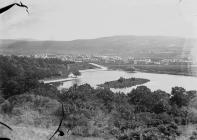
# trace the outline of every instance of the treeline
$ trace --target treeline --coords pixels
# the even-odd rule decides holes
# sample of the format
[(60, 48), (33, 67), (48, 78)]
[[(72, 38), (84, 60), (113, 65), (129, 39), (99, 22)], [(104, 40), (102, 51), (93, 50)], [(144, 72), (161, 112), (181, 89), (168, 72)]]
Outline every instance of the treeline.
[[(23, 106), (30, 106), (39, 113), (35, 116), (43, 116), (40, 118), (32, 119), (31, 116), (25, 116), (30, 120), (36, 122), (39, 120), (41, 127), (45, 121), (43, 118), (54, 119), (54, 114), (57, 118), (61, 118), (62, 112), (61, 105), (51, 114), (40, 115), (40, 114), (44, 108), (44, 113), (51, 108), (47, 103), (55, 100), (64, 105), (65, 115), (61, 129), (66, 133), (68, 132), (74, 135), (85, 137), (98, 137), (121, 140), (141, 140), (139, 139), (148, 140), (174, 140), (176, 137), (181, 135), (181, 131), (179, 131), (179, 126), (191, 124), (195, 124), (197, 119), (195, 113), (191, 110), (196, 110), (197, 106), (191, 109), (190, 102), (196, 102), (196, 91), (185, 91), (185, 89), (181, 87), (176, 87), (172, 88), (171, 94), (165, 92), (160, 90), (152, 91), (144, 86), (140, 86), (125, 95), (124, 93), (114, 93), (107, 89), (94, 89), (89, 84), (79, 86), (75, 85), (68, 90), (61, 93), (51, 85), (43, 86), (25, 93), (23, 96), (18, 95), (8, 98), (6, 104), (3, 102), (2, 112), (16, 118), (24, 116), (16, 112), (17, 109), (24, 113), (25, 111)], [(18, 124), (24, 123), (22, 118)], [(48, 102), (44, 102), (47, 98)], [(21, 109), (17, 108), (21, 105)]]
[[(1, 94), (3, 94), (4, 98), (8, 98), (10, 96), (24, 93), (28, 91), (36, 88), (40, 86), (40, 84), (38, 80), (46, 78), (57, 77), (62, 76), (66, 76), (69, 74), (68, 65), (74, 62), (65, 61), (61, 61), (60, 59), (53, 58), (45, 59), (28, 57), (8, 56), (0, 56), (0, 90)], [(75, 74), (77, 70), (75, 70)]]
[[(195, 113), (197, 108), (197, 106), (191, 107), (190, 103), (192, 102), (196, 104), (196, 91), (187, 91), (181, 87), (174, 87), (170, 94), (160, 90), (152, 91), (145, 86), (140, 86), (132, 90), (129, 94), (119, 93), (114, 93), (107, 89), (94, 89), (89, 84), (79, 86), (75, 85), (68, 90), (61, 93), (55, 88), (50, 85), (43, 86), (25, 93), (26, 94), (13, 96), (7, 99), (6, 102), (0, 104), (1, 113), (9, 115), (12, 118), (22, 118), (15, 124), (24, 124), (23, 119), (28, 119), (35, 122), (36, 125), (44, 127), (44, 124), (46, 124), (46, 128), (51, 127), (47, 125), (58, 125), (58, 122), (56, 121), (57, 124), (47, 123), (45, 122), (44, 117), (48, 120), (53, 119), (55, 114), (56, 118), (61, 118), (62, 114), (61, 105), (57, 106), (57, 102), (64, 104), (65, 115), (61, 129), (66, 133), (68, 132), (74, 135), (85, 137), (100, 137), (108, 139), (127, 140), (174, 140), (176, 137), (181, 135), (181, 131), (179, 131), (179, 126), (182, 126), (190, 124), (196, 124), (197, 117)], [(28, 116), (24, 117), (22, 113), (26, 112), (27, 105), (39, 114), (33, 115), (36, 117)], [(54, 112), (49, 110), (52, 109), (57, 108)], [(45, 112), (52, 112), (52, 114), (48, 114)], [(52, 106), (47, 104), (55, 104)], [(21, 113), (15, 111), (17, 110)]]
[(114, 137), (120, 140), (139, 140), (140, 138), (144, 140), (155, 140), (162, 139), (166, 140), (173, 139), (181, 134), (178, 128), (178, 126), (196, 122), (196, 119), (192, 113), (193, 112), (189, 112), (189, 104), (191, 100), (195, 97), (197, 91), (185, 91), (185, 89), (181, 87), (176, 87), (172, 88), (171, 95), (165, 92), (160, 90), (154, 91), (153, 92), (145, 86), (140, 86), (130, 92), (126, 95), (123, 93), (114, 93), (107, 89), (94, 89), (87, 84), (80, 86), (76, 86), (71, 87), (68, 91), (63, 93), (61, 99), (65, 107), (66, 113), (64, 124), (65, 128), (72, 130), (72, 133), (76, 135), (87, 136), (93, 136)]

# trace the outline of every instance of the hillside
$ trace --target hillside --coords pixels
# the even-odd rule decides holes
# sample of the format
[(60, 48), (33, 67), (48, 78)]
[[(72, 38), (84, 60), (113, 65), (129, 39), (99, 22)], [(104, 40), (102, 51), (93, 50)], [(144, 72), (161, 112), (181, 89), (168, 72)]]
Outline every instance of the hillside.
[[(160, 90), (152, 91), (145, 86), (139, 86), (135, 89), (131, 90), (128, 94), (113, 92), (107, 88), (94, 88), (87, 84), (81, 85), (80, 86), (74, 85), (67, 90), (59, 91), (54, 85), (41, 83), (37, 80), (50, 76), (56, 75), (58, 73), (51, 68), (62, 68), (66, 62), (56, 59), (47, 59), (11, 56), (0, 56), (0, 122), (4, 122), (13, 128), (12, 132), (5, 128), (5, 126), (0, 126), (0, 137), (8, 137), (12, 139), (27, 140), (48, 139), (62, 120), (60, 130), (66, 134), (62, 139), (56, 135), (54, 139), (59, 140), (63, 139), (72, 140), (102, 140), (107, 139), (120, 140), (139, 139), (154, 140), (161, 139), (165, 140), (174, 139), (180, 135), (191, 137), (190, 131), (185, 133), (178, 128), (189, 124), (196, 125), (197, 121), (196, 113), (197, 103), (196, 91), (187, 91), (181, 87), (172, 87), (172, 91), (168, 93)], [(124, 87), (130, 84), (122, 78), (118, 81), (122, 82)], [(197, 134), (196, 130), (191, 134)], [(195, 138), (197, 135), (191, 135)]]
[(12, 40), (0, 40), (0, 53), (7, 54), (38, 54), (42, 53), (57, 54), (83, 54), (106, 55), (118, 55), (124, 58), (128, 58), (129, 56), (140, 57), (146, 56), (153, 57), (168, 57), (173, 58), (175, 57), (186, 56), (188, 55), (196, 40), (192, 39), (187, 39), (174, 37), (152, 36), (114, 36), (110, 37), (106, 37), (94, 39), (88, 39), (68, 41), (46, 41)]

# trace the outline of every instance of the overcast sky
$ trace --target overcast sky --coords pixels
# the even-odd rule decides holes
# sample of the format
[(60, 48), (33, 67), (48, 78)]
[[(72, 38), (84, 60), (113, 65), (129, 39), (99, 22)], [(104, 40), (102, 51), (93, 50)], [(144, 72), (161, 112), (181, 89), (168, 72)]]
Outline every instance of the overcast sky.
[[(22, 0), (23, 3), (29, 5), (29, 16), (23, 8), (15, 7), (7, 12), (0, 15), (0, 38), (15, 38), (19, 39), (23, 38), (28, 39), (51, 40), (68, 40), (88, 38), (93, 38), (105, 36), (120, 35), (159, 35), (170, 36), (193, 37), (197, 37), (197, 0), (183, 0), (183, 2), (179, 4), (178, 0)], [(0, 0), (0, 7), (16, 2), (16, 0)]]

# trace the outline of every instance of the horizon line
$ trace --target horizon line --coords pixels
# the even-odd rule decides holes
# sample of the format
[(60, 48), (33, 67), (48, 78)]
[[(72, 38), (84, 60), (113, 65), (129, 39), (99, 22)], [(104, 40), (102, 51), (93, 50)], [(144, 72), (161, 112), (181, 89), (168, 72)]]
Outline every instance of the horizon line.
[(11, 40), (26, 41), (57, 41), (61, 42), (62, 40), (62, 42), (67, 41), (72, 41), (83, 40), (100, 39), (104, 38), (117, 37), (124, 37), (128, 36), (141, 37), (164, 37), (168, 38), (166, 37), (173, 38), (188, 39), (197, 39), (197, 37), (188, 37), (178, 36), (168, 35), (170, 36), (164, 35), (135, 35), (129, 34), (127, 35), (115, 35), (103, 36), (91, 38), (79, 38), (67, 40), (65, 39), (66, 40), (59, 39), (61, 40), (55, 39), (43, 39), (27, 38), (0, 38), (0, 40)]

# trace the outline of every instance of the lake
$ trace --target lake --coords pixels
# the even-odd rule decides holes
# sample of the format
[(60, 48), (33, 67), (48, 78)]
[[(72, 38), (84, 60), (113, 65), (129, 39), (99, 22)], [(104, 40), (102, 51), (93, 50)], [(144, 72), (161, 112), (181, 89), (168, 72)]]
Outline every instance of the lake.
[[(64, 88), (68, 88), (74, 84), (78, 84), (79, 85), (87, 83), (91, 85), (92, 87), (96, 88), (97, 86), (98, 85), (104, 83), (108, 81), (111, 81), (119, 79), (120, 77), (129, 78), (133, 77), (138, 78), (143, 78), (148, 79), (151, 81), (142, 85), (144, 85), (151, 89), (153, 91), (159, 89), (160, 89), (167, 92), (171, 92), (171, 88), (177, 86), (179, 86), (184, 88), (187, 90), (197, 90), (197, 77), (187, 76), (177, 75), (161, 74), (151, 73), (139, 72), (131, 73), (120, 70), (108, 70), (105, 68), (101, 67), (101, 69), (83, 70), (79, 72), (81, 72), (81, 76), (76, 79), (69, 81), (63, 82), (63, 84), (58, 88), (60, 89)], [(134, 87), (119, 89), (111, 89), (112, 91), (117, 92), (122, 92), (127, 93), (131, 91), (132, 89), (138, 87), (136, 86), (132, 86)]]

